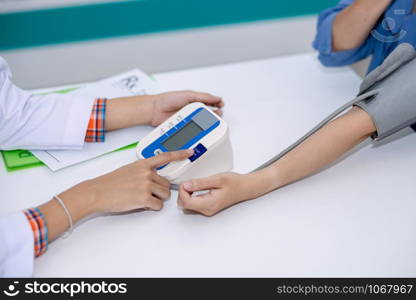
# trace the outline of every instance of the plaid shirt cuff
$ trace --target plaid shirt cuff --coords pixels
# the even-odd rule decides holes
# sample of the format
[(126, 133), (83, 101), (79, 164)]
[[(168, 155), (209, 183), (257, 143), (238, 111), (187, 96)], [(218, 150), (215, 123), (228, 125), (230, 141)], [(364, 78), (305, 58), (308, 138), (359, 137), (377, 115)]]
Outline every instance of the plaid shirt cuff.
[(106, 111), (107, 99), (103, 98), (97, 98), (94, 103), (93, 106), (89, 122), (85, 139), (86, 142), (105, 142), (105, 121)]
[(40, 256), (46, 252), (48, 244), (48, 231), (47, 227), (46, 222), (43, 215), (38, 208), (26, 209), (28, 210), (23, 211), (32, 229), (34, 237), (34, 251), (35, 257)]

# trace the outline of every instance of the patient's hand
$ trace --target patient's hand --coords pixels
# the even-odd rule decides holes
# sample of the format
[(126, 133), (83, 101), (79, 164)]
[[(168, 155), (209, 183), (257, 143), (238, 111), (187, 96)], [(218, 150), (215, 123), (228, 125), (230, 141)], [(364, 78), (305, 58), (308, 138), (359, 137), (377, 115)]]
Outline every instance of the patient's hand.
[(201, 102), (209, 106), (218, 108), (214, 111), (219, 115), (223, 114), (222, 113), (221, 109), (224, 105), (222, 98), (206, 93), (197, 92), (191, 91), (177, 91), (175, 92), (170, 92), (151, 96), (152, 98), (153, 108), (151, 122), (151, 126), (158, 126), (172, 115), (185, 106), (190, 103), (195, 102)]
[[(202, 214), (206, 216), (212, 216), (226, 208), (227, 208), (237, 203), (251, 198), (251, 194), (250, 190), (253, 183), (250, 179), (250, 175), (243, 175), (235, 173), (224, 173), (205, 178), (192, 180), (180, 185), (178, 199), (178, 206), (188, 210), (191, 210)], [(210, 191), (205, 194), (197, 195), (198, 196), (192, 195), (194, 192), (208, 190)]]

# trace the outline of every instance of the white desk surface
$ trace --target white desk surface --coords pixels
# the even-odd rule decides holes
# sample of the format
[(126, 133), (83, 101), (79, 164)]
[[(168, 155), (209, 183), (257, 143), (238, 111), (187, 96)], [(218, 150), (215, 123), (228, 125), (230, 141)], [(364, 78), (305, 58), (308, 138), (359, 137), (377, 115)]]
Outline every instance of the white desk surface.
[[(98, 217), (79, 226), (68, 239), (54, 242), (47, 253), (35, 261), (35, 276), (368, 276), (416, 276), (416, 216), (416, 206), (414, 182), (416, 134), (410, 134), (376, 149), (368, 142), (339, 163), (317, 175), (274, 192), (259, 199), (237, 205), (211, 218), (195, 215), (186, 215), (176, 207), (176, 192), (160, 212), (145, 212), (120, 216)], [(285, 147), (331, 111), (354, 96), (360, 82), (359, 78), (349, 69), (328, 70), (321, 67), (312, 54), (160, 74), (156, 76), (163, 90), (192, 89), (211, 92), (223, 96), (226, 102), (225, 117), (230, 126), (235, 155), (235, 170), (241, 172), (249, 171)], [(97, 176), (135, 160), (133, 149), (108, 155), (52, 174), (46, 167), (10, 173), (0, 168), (0, 198), (2, 202), (0, 212), (8, 212), (42, 203), (53, 195), (85, 179)]]

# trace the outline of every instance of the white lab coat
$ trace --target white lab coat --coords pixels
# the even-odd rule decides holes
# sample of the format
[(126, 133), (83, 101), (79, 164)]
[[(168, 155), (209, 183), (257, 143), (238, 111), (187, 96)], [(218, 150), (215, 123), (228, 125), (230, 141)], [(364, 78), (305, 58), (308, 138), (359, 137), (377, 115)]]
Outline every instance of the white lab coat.
[[(47, 95), (34, 95), (15, 86), (11, 81), (11, 73), (7, 64), (4, 59), (0, 57), (0, 150), (21, 149), (81, 149), (84, 143), (86, 130), (90, 116), (94, 99), (88, 97), (55, 94)], [(32, 276), (34, 257), (34, 240), (33, 233), (25, 216), (21, 211), (7, 216), (0, 216), (0, 277), (23, 277)], [(7, 199), (0, 199), (3, 202)]]
[(34, 238), (32, 230), (25, 215), (21, 212), (16, 212), (16, 213), (4, 216), (0, 216), (0, 277), (29, 277), (33, 275), (34, 253)]

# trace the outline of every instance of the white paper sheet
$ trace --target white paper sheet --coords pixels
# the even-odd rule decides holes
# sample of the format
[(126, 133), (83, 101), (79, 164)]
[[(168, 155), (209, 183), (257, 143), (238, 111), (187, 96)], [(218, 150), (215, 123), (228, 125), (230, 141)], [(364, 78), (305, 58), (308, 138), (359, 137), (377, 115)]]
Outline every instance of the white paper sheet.
[[(31, 151), (35, 156), (49, 167), (53, 172), (63, 168), (97, 157), (138, 141), (151, 131), (153, 127), (147, 126), (137, 126), (110, 132), (106, 132), (105, 143), (85, 143), (83, 150), (64, 150), (42, 151)], [(131, 71), (105, 79), (101, 81), (83, 86), (71, 93), (85, 96), (113, 98), (157, 93), (157, 83), (140, 70), (136, 69)]]

